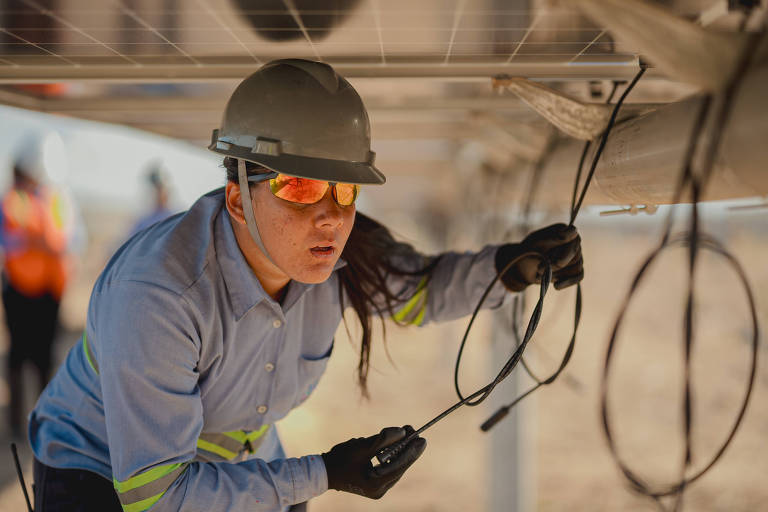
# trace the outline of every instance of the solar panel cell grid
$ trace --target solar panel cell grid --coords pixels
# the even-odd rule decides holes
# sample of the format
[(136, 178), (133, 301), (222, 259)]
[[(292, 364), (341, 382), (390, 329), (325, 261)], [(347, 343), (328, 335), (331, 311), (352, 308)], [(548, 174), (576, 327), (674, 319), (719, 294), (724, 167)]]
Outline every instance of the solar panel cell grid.
[[(244, 0), (167, 0), (163, 3), (134, 0), (114, 0), (96, 3), (85, 0), (62, 0), (49, 10), (42, 0), (17, 0), (0, 11), (0, 68), (10, 66), (18, 76), (35, 67), (66, 64), (79, 67), (122, 66), (130, 74), (132, 69), (146, 74), (145, 66), (187, 66), (205, 74), (207, 67), (225, 64), (262, 63), (273, 58), (299, 57), (334, 62), (387, 65), (428, 63), (446, 65), (470, 63), (504, 64), (589, 62), (591, 58), (605, 59), (615, 53), (613, 41), (600, 29), (572, 10), (550, 7), (527, 9), (494, 7), (492, 2), (477, 0), (385, 1), (361, 0), (301, 2), (293, 0), (248, 1)], [(614, 60), (620, 62), (634, 56), (624, 47)], [(218, 70), (210, 69), (210, 76), (215, 77)]]

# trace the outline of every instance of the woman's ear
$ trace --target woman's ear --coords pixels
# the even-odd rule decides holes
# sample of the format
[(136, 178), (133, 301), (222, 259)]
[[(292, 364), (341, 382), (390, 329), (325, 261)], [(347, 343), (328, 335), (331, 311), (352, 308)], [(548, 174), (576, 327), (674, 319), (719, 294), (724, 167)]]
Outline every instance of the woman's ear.
[(226, 207), (232, 219), (239, 224), (245, 224), (245, 219), (243, 211), (242, 202), (239, 185), (230, 181), (228, 181), (225, 188), (225, 199)]

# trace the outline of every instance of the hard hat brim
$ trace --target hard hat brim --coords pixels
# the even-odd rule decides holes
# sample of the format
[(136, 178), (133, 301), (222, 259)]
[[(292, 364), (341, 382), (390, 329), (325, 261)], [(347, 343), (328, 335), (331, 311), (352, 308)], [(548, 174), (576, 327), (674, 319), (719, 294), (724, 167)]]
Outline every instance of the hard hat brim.
[(212, 151), (227, 156), (238, 158), (263, 166), (277, 172), (292, 176), (326, 181), (364, 185), (380, 185), (386, 182), (385, 176), (372, 163), (347, 161), (303, 156), (284, 153), (278, 156), (252, 152), (250, 148), (229, 144), (227, 149), (218, 146), (215, 141), (208, 147)]

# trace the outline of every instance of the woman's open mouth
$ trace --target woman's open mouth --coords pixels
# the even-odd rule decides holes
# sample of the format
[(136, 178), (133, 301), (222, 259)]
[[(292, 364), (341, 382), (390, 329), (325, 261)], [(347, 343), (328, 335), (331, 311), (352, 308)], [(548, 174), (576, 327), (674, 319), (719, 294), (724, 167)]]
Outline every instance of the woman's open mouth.
[(316, 246), (310, 249), (313, 256), (320, 258), (329, 258), (333, 256), (335, 252), (335, 248), (332, 246)]

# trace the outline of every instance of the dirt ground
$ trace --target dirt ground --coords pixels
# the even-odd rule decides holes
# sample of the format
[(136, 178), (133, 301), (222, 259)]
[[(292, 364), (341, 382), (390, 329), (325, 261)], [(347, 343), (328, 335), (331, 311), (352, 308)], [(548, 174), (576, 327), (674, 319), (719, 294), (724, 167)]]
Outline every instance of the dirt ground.
[[(581, 227), (587, 275), (583, 285), (584, 310), (575, 353), (563, 379), (529, 397), (521, 409), (520, 492), (526, 494), (530, 509), (543, 512), (574, 511), (657, 510), (653, 503), (630, 492), (611, 458), (602, 430), (599, 406), (600, 381), (608, 337), (632, 275), (657, 238), (660, 216), (650, 219), (591, 219)], [(375, 370), (370, 377), (371, 401), (362, 401), (355, 385), (356, 348), (340, 327), (329, 369), (312, 397), (278, 425), (287, 451), (292, 456), (321, 452), (348, 438), (373, 434), (386, 425), (422, 424), (455, 402), (452, 379), (456, 353), (466, 319), (448, 324), (405, 330), (388, 324), (388, 347), (396, 368), (389, 364), (379, 342), (373, 356)], [(621, 456), (647, 481), (662, 485), (678, 477), (683, 452), (681, 411), (683, 290), (686, 282), (684, 250), (666, 252), (653, 269), (633, 302), (621, 330), (609, 382), (610, 418)], [(490, 465), (496, 445), (476, 427), (494, 410), (483, 406), (458, 411), (429, 431), (427, 452), (385, 498), (376, 502), (332, 491), (312, 501), (311, 512), (374, 510), (379, 511), (525, 511), (513, 504), (492, 506), (492, 482), (513, 489), (513, 470)], [(710, 460), (734, 419), (747, 383), (751, 335), (744, 297), (734, 273), (718, 257), (703, 254), (697, 276), (698, 308), (692, 372), (694, 387), (693, 468), (701, 468)], [(685, 494), (684, 511), (752, 511), (768, 509), (768, 370), (762, 343), (754, 391), (740, 431), (717, 465)], [(718, 218), (708, 224), (740, 259), (753, 285), (761, 323), (768, 324), (768, 224), (764, 216), (734, 214)], [(561, 291), (548, 296), (541, 324), (527, 358), (542, 375), (554, 369), (567, 343), (572, 321), (573, 291)], [(491, 313), (484, 313), (470, 340), (461, 377), (468, 390), (483, 386), (502, 363), (498, 355), (512, 348), (491, 344)], [(23, 511), (23, 501), (8, 457), (1, 470), (0, 511)], [(58, 354), (75, 341), (66, 335), (61, 341)]]

